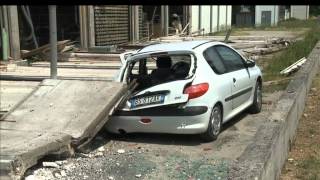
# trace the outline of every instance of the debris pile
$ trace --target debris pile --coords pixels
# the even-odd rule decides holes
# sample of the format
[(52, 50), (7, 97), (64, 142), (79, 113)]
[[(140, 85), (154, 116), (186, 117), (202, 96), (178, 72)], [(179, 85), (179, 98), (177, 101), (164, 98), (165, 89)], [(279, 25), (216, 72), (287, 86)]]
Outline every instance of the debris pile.
[[(44, 45), (39, 47), (35, 49), (29, 50), (31, 51), (25, 50), (21, 50), (21, 58), (25, 59), (28, 58), (34, 58), (37, 56), (41, 59), (43, 60), (50, 61), (50, 44), (46, 44)], [(78, 50), (78, 48), (76, 48), (75, 41), (65, 40), (61, 41), (58, 41), (57, 46), (58, 55), (59, 54), (66, 52)]]
[(280, 74), (285, 75), (289, 75), (294, 72), (298, 70), (307, 60), (304, 56), (303, 58), (299, 59), (299, 60), (292, 64), (288, 67), (281, 71)]

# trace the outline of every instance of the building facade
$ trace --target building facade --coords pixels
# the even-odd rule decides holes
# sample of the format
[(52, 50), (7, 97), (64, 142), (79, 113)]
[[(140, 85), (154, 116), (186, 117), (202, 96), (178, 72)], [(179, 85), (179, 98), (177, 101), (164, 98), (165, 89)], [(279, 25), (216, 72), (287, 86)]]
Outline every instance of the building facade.
[(195, 31), (202, 29), (204, 34), (207, 34), (220, 31), (225, 30), (231, 27), (232, 10), (232, 6), (222, 5), (218, 5), (208, 6), (203, 5), (199, 6), (191, 6), (190, 10), (191, 12), (191, 26), (192, 32)]

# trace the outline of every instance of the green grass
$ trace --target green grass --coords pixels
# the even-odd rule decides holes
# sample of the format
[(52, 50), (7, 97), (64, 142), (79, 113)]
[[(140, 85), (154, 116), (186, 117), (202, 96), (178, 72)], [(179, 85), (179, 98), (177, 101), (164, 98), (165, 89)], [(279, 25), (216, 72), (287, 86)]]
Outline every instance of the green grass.
[[(277, 26), (268, 26), (248, 27), (234, 27), (233, 25), (231, 35), (249, 35), (249, 33), (244, 31), (255, 31), (259, 30), (268, 31), (298, 31), (302, 30), (306, 28), (310, 28), (315, 26), (320, 22), (316, 22), (318, 21), (313, 19), (305, 20), (300, 20), (292, 18), (285, 21), (280, 21)], [(226, 30), (222, 30), (224, 31), (215, 32), (208, 35), (224, 35), (226, 34)]]
[(299, 164), (298, 165), (301, 169), (301, 174), (299, 178), (301, 179), (310, 180), (319, 180), (320, 178), (320, 161), (319, 157), (310, 156), (309, 158), (304, 160)]
[[(303, 40), (298, 41), (292, 44), (285, 50), (281, 53), (275, 56), (268, 60), (267, 59), (269, 65), (265, 68), (263, 72), (265, 81), (273, 80), (281, 78), (280, 74), (280, 71), (287, 67), (298, 60), (303, 57), (307, 57), (310, 52), (311, 52), (315, 45), (320, 39), (320, 27), (319, 23), (318, 23), (313, 20), (307, 20), (309, 21), (305, 21), (306, 26), (304, 27), (309, 27), (310, 29), (306, 33)], [(290, 27), (291, 27), (293, 23), (288, 23), (284, 25)], [(297, 23), (298, 27), (301, 23)], [(299, 22), (301, 21), (296, 21)]]

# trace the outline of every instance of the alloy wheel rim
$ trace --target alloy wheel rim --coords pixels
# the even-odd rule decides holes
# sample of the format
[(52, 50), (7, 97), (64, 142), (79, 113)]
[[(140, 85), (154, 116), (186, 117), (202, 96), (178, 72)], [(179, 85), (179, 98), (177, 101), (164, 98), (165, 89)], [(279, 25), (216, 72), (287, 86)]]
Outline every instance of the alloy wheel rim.
[(262, 94), (261, 87), (262, 86), (258, 85), (257, 90), (257, 103), (259, 107), (260, 108), (261, 108), (262, 102)]
[(221, 123), (221, 116), (220, 109), (218, 108), (214, 108), (212, 114), (211, 122), (212, 126), (212, 131), (213, 135), (218, 135), (220, 131)]

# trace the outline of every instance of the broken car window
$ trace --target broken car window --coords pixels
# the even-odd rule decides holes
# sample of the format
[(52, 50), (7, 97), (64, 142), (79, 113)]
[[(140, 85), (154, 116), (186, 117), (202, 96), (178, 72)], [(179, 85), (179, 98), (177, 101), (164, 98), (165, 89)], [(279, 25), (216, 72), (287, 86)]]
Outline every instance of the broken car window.
[(160, 56), (153, 57), (148, 57), (143, 59), (139, 59), (130, 63), (129, 66), (128, 78), (126, 79), (130, 82), (136, 78), (138, 84), (139, 84), (137, 89), (140, 90), (163, 83), (172, 81), (185, 79), (189, 75), (191, 60), (191, 55), (162, 55)]

